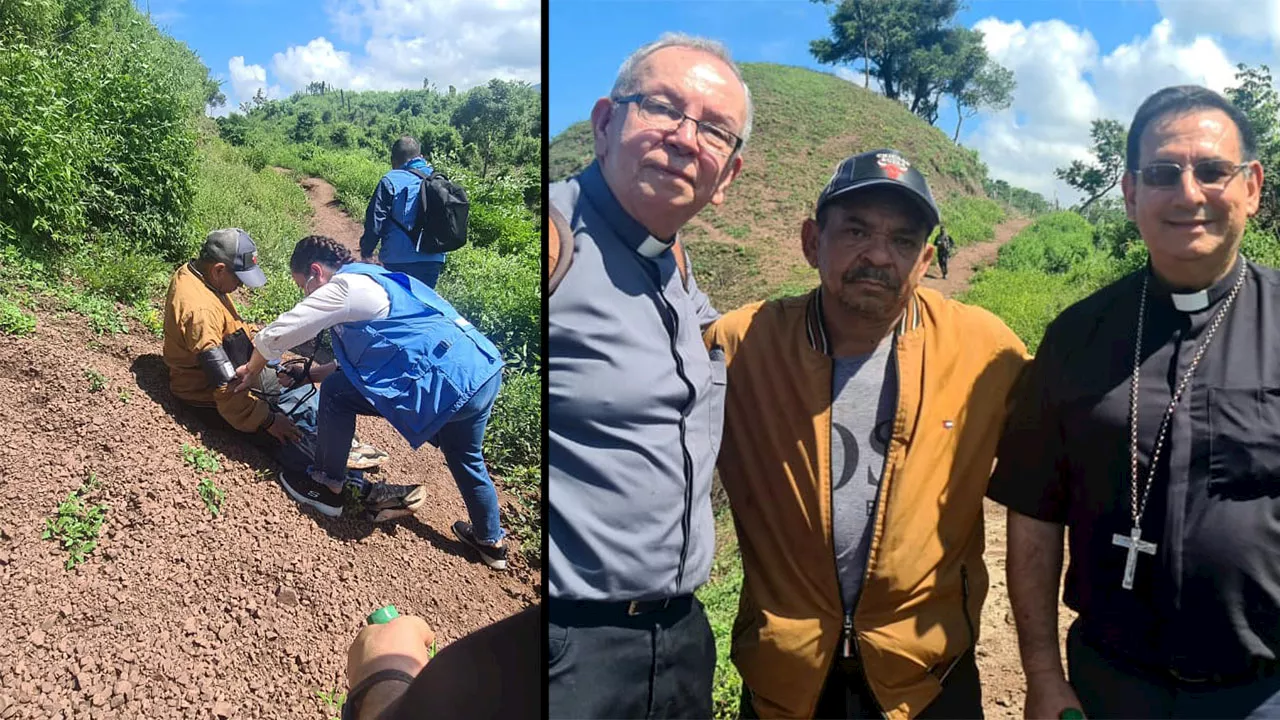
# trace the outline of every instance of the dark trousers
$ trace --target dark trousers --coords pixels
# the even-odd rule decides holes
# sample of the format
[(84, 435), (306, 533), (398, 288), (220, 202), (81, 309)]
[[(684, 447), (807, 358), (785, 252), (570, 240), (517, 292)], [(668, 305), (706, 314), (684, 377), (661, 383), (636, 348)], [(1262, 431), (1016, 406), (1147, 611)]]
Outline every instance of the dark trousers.
[(1113, 655), (1086, 641), (1081, 624), (1078, 619), (1070, 628), (1067, 639), (1067, 652), (1070, 681), (1088, 718), (1280, 718), (1280, 674), (1227, 682), (1181, 682), (1165, 671), (1137, 666)]
[(948, 271), (949, 254), (938, 253), (937, 258), (943, 279), (947, 277)]
[(712, 710), (711, 692), (715, 666), (715, 647), (712, 632), (701, 603), (691, 596), (683, 596), (667, 608), (629, 617), (623, 603), (575, 603), (553, 599), (548, 602), (549, 613), (548, 634), (550, 652), (548, 670), (549, 718), (711, 718)]
[(434, 290), (444, 263), (439, 261), (422, 262), (392, 264), (384, 263), (384, 268), (389, 271), (402, 273), (416, 278)]
[[(883, 713), (866, 681), (864, 672), (857, 658), (836, 659), (829, 673), (814, 713), (815, 719), (843, 719), (882, 718)], [(979, 674), (974, 653), (970, 650), (961, 656), (943, 682), (941, 694), (916, 717), (928, 720), (984, 718)], [(759, 716), (751, 704), (750, 691), (744, 683), (739, 715), (746, 720), (758, 720)]]

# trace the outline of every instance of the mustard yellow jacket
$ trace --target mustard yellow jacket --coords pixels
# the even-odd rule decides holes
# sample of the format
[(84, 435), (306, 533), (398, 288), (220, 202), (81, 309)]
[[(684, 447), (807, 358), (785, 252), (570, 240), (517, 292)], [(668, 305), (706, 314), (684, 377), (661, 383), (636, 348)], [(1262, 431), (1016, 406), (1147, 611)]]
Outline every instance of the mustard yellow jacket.
[(197, 358), (199, 353), (221, 344), (224, 338), (242, 328), (251, 339), (255, 329), (240, 318), (229, 297), (206, 284), (191, 268), (189, 263), (180, 267), (172, 277), (165, 301), (163, 357), (169, 371), (170, 389), (176, 397), (192, 404), (217, 407), (220, 414), (233, 427), (244, 432), (255, 432), (264, 426), (270, 414), (270, 408), (266, 402), (254, 398), (247, 393), (231, 394), (226, 386), (215, 388), (211, 386)]
[[(899, 394), (861, 594), (853, 616), (854, 634), (871, 689), (890, 718), (915, 717), (935, 698), (950, 664), (976, 643), (989, 578), (983, 560), (983, 501), (1004, 419), (1008, 392), (1029, 359), (1024, 344), (993, 314), (918, 288), (895, 332)], [(753, 695), (754, 709), (764, 718), (811, 718), (841, 637), (844, 615), (833, 552), (830, 459), (832, 362), (816, 290), (807, 296), (749, 305), (727, 314), (704, 333), (708, 347), (722, 347), (728, 364), (725, 430), (718, 466), (736, 523), (745, 579), (732, 638), (732, 658)]]

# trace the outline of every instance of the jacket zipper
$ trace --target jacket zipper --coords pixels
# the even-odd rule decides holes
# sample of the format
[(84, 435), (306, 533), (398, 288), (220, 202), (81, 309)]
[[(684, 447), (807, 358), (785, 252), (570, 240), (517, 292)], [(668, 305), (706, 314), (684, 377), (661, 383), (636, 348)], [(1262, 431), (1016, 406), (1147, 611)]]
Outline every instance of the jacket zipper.
[[(691, 456), (688, 449), (686, 419), (682, 409), (679, 424), (685, 486), (683, 512), (681, 522), (683, 536), (674, 594), (678, 594), (683, 582), (691, 534), (691, 515), (693, 472)], [(643, 261), (656, 287), (666, 312), (663, 321), (669, 335), (670, 347), (676, 366), (677, 375), (686, 385), (688, 392), (686, 407), (691, 406), (695, 400), (696, 390), (693, 384), (685, 374), (683, 361), (678, 351), (679, 318), (674, 307), (664, 293), (656, 263)]]

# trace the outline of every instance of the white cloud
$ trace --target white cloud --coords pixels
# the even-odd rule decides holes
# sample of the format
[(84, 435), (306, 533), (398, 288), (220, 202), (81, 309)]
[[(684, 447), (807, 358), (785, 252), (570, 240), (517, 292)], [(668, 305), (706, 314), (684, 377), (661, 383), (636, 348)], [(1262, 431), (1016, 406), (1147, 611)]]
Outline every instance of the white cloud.
[(536, 83), (541, 81), (541, 9), (538, 0), (329, 0), (325, 6), (336, 38), (347, 45), (363, 41), (363, 54), (341, 50), (323, 36), (274, 54), (271, 68), (288, 90), (298, 90), (310, 82), (324, 81), (338, 87), (358, 90), (420, 88), (425, 77), (439, 89), (453, 84), (461, 91), (495, 78)]
[(1041, 193), (1051, 200), (1056, 196), (1065, 206), (1080, 199), (1079, 193), (1054, 177), (1054, 170), (1077, 159), (1089, 161), (1090, 125), (1095, 118), (1112, 118), (1128, 124), (1138, 105), (1152, 92), (1173, 84), (1199, 84), (1221, 91), (1234, 82), (1234, 67), (1216, 41), (1204, 36), (1179, 38), (1168, 18), (1154, 25), (1150, 32), (1103, 55), (1091, 33), (1056, 19), (1027, 25), (987, 17), (973, 26), (983, 32), (989, 55), (1014, 73), (1017, 83), (1011, 109), (984, 117), (983, 125), (966, 138), (966, 143), (977, 149), (994, 177)]
[(867, 73), (862, 70), (855, 70), (848, 67), (841, 66), (836, 68), (835, 75), (853, 84), (878, 93), (882, 91), (879, 82), (873, 78), (869, 78)]
[(241, 103), (250, 101), (261, 88), (267, 97), (279, 97), (281, 93), (279, 85), (267, 85), (266, 71), (263, 66), (255, 64), (247, 64), (243, 56), (234, 56), (228, 63), (229, 81), (221, 87), (227, 99), (225, 105), (211, 113), (215, 116), (225, 115), (238, 110)]
[(1275, 44), (1280, 44), (1280, 0), (1250, 0), (1246, 2), (1237, 2), (1226, 0), (1207, 2), (1192, 0), (1157, 0), (1156, 4), (1162, 16), (1170, 21), (1175, 32), (1181, 39), (1189, 39), (1198, 34), (1207, 35), (1221, 35), (1260, 40), (1270, 40)]

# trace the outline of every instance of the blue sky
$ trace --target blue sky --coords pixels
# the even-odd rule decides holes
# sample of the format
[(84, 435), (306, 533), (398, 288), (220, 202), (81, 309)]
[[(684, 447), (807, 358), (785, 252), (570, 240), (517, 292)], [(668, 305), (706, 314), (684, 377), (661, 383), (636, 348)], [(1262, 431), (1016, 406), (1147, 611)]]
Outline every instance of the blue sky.
[[(1272, 43), (1280, 41), (1280, 0), (1254, 0), (1228, 3), (1205, 0), (973, 0), (957, 17), (958, 24), (984, 30), (990, 55), (1014, 72), (1019, 84), (1012, 109), (964, 121), (960, 143), (978, 150), (994, 176), (1070, 202), (1075, 195), (1051, 176), (1053, 168), (1087, 156), (1089, 120), (1100, 115), (1126, 121), (1144, 96), (1165, 85), (1190, 81), (1223, 90), (1233, 79), (1235, 62), (1257, 63), (1274, 56)], [(586, 118), (594, 101), (609, 90), (619, 65), (631, 51), (670, 29), (722, 40), (739, 61), (776, 62), (835, 73), (837, 68), (818, 64), (808, 52), (809, 41), (828, 35), (830, 6), (803, 0), (549, 0), (548, 127), (553, 137), (572, 123)], [(955, 111), (943, 111), (937, 125), (950, 135), (955, 126)]]
[(234, 109), (261, 89), (272, 97), (283, 97), (318, 79), (349, 89), (420, 88), (424, 77), (441, 89), (452, 84), (463, 90), (495, 78), (541, 82), (541, 13), (539, 0), (468, 0), (464, 3), (435, 0), (133, 0), (166, 32), (189, 45), (223, 83), (229, 105), (218, 114)]

